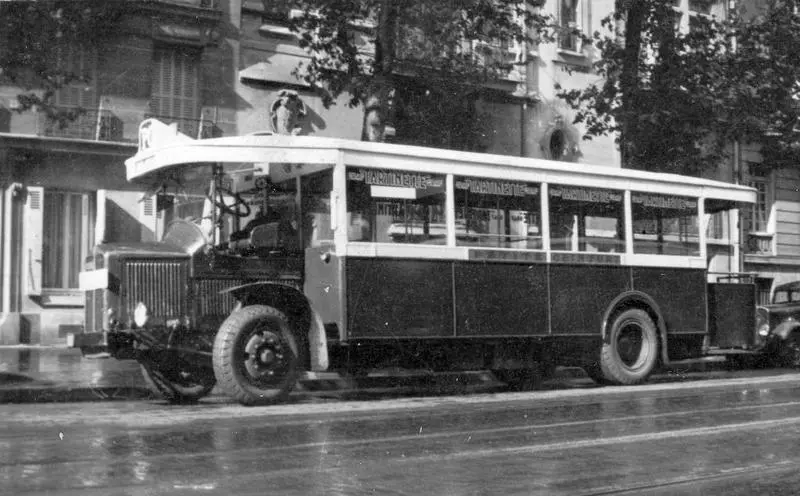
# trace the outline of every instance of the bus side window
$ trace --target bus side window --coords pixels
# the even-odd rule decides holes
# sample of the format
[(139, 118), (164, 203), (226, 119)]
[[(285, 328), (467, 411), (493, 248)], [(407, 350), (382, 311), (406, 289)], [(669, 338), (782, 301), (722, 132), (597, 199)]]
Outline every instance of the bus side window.
[(408, 171), (387, 170), (360, 168), (347, 168), (347, 187), (348, 241), (391, 243), (411, 243), (444, 245), (446, 241), (446, 225), (444, 209), (445, 201), (445, 186), (444, 176)]
[(456, 244), (460, 246), (482, 246), (523, 249), (542, 249), (540, 218), (539, 184), (512, 182), (493, 179), (456, 176), (455, 180)]
[(699, 256), (699, 234), (697, 213), (698, 209), (698, 201), (693, 198), (633, 192), (631, 198), (634, 237), (633, 242), (634, 253), (692, 256)]
[(551, 243), (550, 249), (558, 251), (607, 252), (625, 252), (624, 235), (624, 222), (623, 193), (618, 191), (591, 188), (551, 185), (549, 196)]

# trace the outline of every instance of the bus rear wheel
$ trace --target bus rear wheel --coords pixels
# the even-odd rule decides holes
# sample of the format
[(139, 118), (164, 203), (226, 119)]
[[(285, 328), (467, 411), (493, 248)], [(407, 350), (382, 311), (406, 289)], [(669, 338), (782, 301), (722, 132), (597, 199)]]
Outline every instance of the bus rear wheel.
[(284, 313), (274, 307), (263, 305), (253, 305), (236, 310), (223, 322), (216, 336), (213, 348), (213, 369), (219, 385), (224, 392), (244, 405), (257, 405), (272, 404), (285, 400), (297, 381), (300, 364), (300, 355), (290, 322)]
[(609, 334), (602, 347), (600, 361), (598, 382), (603, 383), (631, 385), (643, 382), (650, 374), (658, 361), (658, 340), (655, 323), (644, 310), (634, 308), (625, 310), (616, 316), (609, 330)]

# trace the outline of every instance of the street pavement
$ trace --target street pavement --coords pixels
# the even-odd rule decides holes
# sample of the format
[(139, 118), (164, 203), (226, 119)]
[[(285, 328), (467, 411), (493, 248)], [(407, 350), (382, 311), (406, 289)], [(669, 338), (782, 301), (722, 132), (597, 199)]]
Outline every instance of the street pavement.
[[(0, 346), (0, 403), (70, 402), (151, 399), (155, 397), (148, 389), (141, 375), (138, 364), (132, 360), (82, 357), (80, 350), (62, 347), (16, 346)], [(463, 393), (482, 391), (502, 390), (505, 385), (488, 372), (454, 373), (433, 374), (421, 371), (396, 370), (386, 369), (371, 372), (369, 376), (356, 379), (342, 377), (334, 373), (319, 374), (301, 380), (294, 395), (333, 395), (338, 397), (370, 399), (370, 394), (379, 397), (389, 391), (394, 395), (412, 394)], [(675, 382), (754, 374), (758, 375), (788, 373), (780, 370), (731, 370), (722, 362), (682, 366), (657, 372), (649, 382)], [(537, 386), (538, 389), (589, 388), (596, 386), (579, 368), (559, 367), (555, 375)], [(210, 396), (223, 396), (216, 388)]]

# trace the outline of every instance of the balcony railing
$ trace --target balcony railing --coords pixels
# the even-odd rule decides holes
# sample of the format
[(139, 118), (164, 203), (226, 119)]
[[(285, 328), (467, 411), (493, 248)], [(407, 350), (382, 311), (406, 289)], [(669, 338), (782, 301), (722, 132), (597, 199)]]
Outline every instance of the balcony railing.
[(222, 136), (222, 131), (213, 121), (206, 119), (193, 119), (146, 113), (139, 111), (117, 111), (105, 109), (86, 109), (75, 119), (62, 124), (50, 118), (44, 113), (39, 113), (37, 124), (37, 134), (41, 136), (101, 141), (114, 142), (126, 142), (135, 143), (138, 139), (138, 128), (140, 123), (147, 118), (156, 118), (168, 124), (176, 123), (179, 131), (195, 139), (203, 139)]
[(220, 8), (220, 0), (157, 0), (161, 3), (183, 5), (205, 9), (211, 9), (216, 10)]
[(124, 138), (124, 123), (111, 111), (96, 109), (91, 110), (84, 110), (76, 119), (60, 122), (52, 119), (43, 113), (39, 113), (38, 128), (38, 134), (42, 136), (90, 140), (123, 142), (128, 141), (135, 141), (135, 135), (128, 140)]

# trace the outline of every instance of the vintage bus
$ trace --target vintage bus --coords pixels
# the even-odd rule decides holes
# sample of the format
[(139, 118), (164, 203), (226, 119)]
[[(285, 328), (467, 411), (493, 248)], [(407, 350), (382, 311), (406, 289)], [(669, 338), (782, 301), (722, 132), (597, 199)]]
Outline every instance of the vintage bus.
[(68, 337), (71, 344), (87, 353), (105, 352), (116, 358), (138, 360), (151, 386), (172, 402), (195, 401), (216, 385), (244, 405), (283, 401), (304, 371), (334, 371), (355, 374), (386, 366), (432, 370), (492, 370), (507, 381), (521, 380), (533, 370), (551, 370), (555, 364), (581, 365), (598, 383), (633, 384), (645, 381), (656, 366), (716, 354), (753, 352), (763, 344), (755, 329), (755, 288), (743, 274), (737, 273), (737, 208), (755, 201), (755, 191), (743, 186), (690, 177), (534, 159), (325, 138), (261, 134), (194, 141), (156, 120), (142, 123), (138, 154), (126, 161), (128, 179), (149, 188), (156, 198), (163, 231), (158, 242), (99, 244), (80, 280), (86, 295), (85, 332)]

